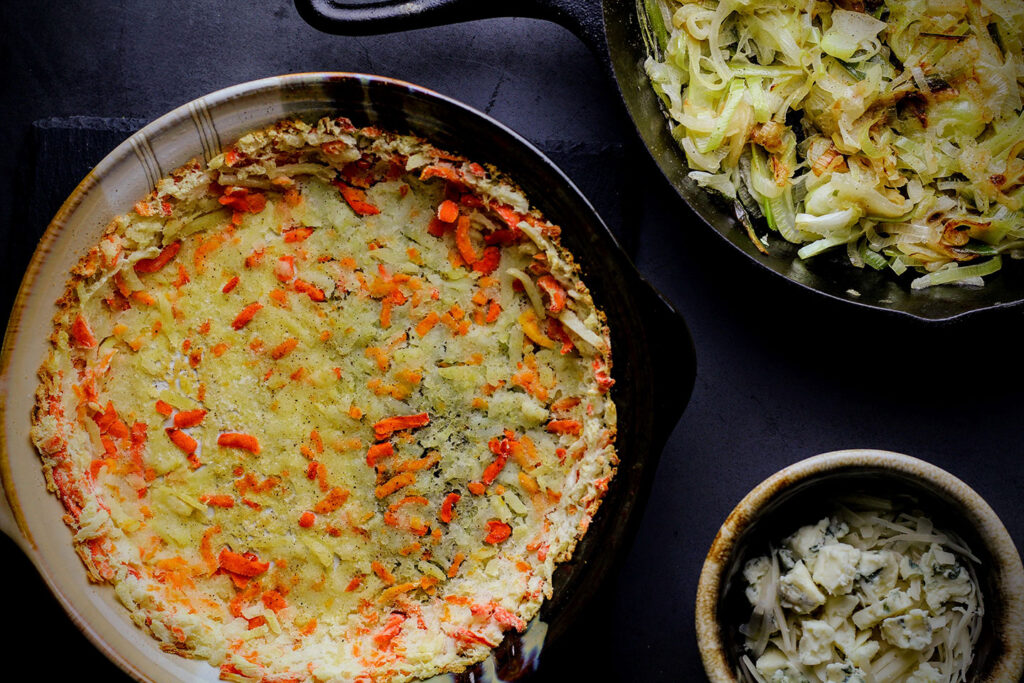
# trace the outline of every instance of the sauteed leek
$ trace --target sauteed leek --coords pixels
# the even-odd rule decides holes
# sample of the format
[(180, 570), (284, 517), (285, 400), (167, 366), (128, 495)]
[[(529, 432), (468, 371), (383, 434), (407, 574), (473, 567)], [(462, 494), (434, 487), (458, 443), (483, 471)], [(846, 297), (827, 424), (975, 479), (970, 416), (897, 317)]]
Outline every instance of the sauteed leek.
[(758, 236), (760, 218), (787, 241), (797, 245), (802, 259), (843, 247), (854, 266), (917, 272), (913, 289), (948, 283), (983, 285), (982, 277), (1000, 269), (1003, 256), (1024, 257), (1024, 4), (1008, 0), (645, 0), (658, 54), (645, 62), (647, 71), (671, 118), (673, 135), (686, 154), (693, 180), (736, 201), (738, 213), (759, 250), (768, 250), (767, 235)]

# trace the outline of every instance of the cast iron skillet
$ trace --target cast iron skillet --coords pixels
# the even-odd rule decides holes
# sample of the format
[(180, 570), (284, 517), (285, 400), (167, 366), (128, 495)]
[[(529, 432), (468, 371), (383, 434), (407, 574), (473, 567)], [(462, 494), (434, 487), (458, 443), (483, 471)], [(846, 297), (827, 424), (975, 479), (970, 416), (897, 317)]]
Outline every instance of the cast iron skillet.
[(769, 255), (760, 254), (736, 219), (732, 205), (690, 181), (685, 156), (671, 136), (659, 100), (651, 88), (642, 64), (650, 52), (644, 37), (647, 27), (643, 0), (294, 0), (304, 20), (323, 32), (354, 35), (396, 31), (484, 18), (518, 16), (546, 19), (565, 26), (587, 44), (618, 85), (620, 96), (643, 141), (660, 170), (693, 212), (680, 211), (679, 230), (691, 230), (703, 221), (732, 246), (754, 262), (800, 286), (831, 298), (925, 322), (945, 321), (986, 310), (1024, 305), (1024, 269), (1009, 262), (981, 288), (937, 287), (912, 292), (908, 275), (898, 279), (889, 273), (851, 267), (844, 253), (834, 251), (803, 262), (795, 257), (798, 249), (773, 233)]
[[(478, 162), (491, 162), (514, 179), (548, 218), (562, 227), (563, 242), (575, 256), (598, 306), (606, 312), (613, 344), (612, 395), (619, 411), (617, 447), (621, 462), (603, 503), (571, 560), (555, 572), (553, 596), (540, 611), (551, 641), (565, 631), (623, 553), (640, 516), (661, 451), (689, 399), (695, 377), (695, 354), (686, 322), (638, 273), (589, 202), (563, 173), (526, 140), (486, 115), (442, 95), (396, 80), (358, 74), (320, 73), (268, 78), (219, 91), (181, 107), (143, 128), (104, 159), (66, 201), (41, 241), (20, 288), (6, 333), (0, 365), (0, 390), (7, 399), (0, 404), (0, 465), (7, 506), (0, 498), (0, 528), (23, 548), (61, 603), (94, 644), (139, 681), (206, 677), (209, 667), (181, 672), (188, 662), (163, 653), (131, 623), (106, 587), (91, 586), (73, 553), (58, 501), (46, 493), (39, 461), (28, 439), (30, 411), (36, 382), (35, 373), (44, 355), (55, 302), (72, 263), (98, 238), (107, 220), (129, 208), (157, 179), (194, 156), (212, 156), (244, 132), (292, 115), (314, 120), (324, 115), (344, 115), (356, 123), (421, 136), (443, 149), (461, 153)], [(505, 643), (504, 652), (513, 654), (503, 674), (508, 681), (515, 677), (517, 643)]]

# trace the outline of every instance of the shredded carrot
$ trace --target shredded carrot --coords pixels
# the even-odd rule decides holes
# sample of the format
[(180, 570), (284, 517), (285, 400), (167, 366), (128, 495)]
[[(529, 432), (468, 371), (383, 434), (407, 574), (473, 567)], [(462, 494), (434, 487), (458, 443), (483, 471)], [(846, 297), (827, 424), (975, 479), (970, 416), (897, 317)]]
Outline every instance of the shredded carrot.
[(488, 533), (483, 542), (491, 544), (498, 544), (508, 539), (511, 534), (511, 527), (507, 524), (498, 520), (489, 520), (487, 523), (488, 529)]
[(193, 256), (194, 265), (197, 273), (203, 272), (205, 267), (206, 258), (223, 244), (225, 240), (224, 236), (220, 234), (215, 234), (200, 244), (196, 249)]
[(453, 223), (459, 218), (459, 209), (457, 203), (447, 199), (442, 201), (437, 210), (437, 218), (446, 223)]
[(198, 447), (198, 442), (188, 434), (177, 429), (169, 428), (165, 430), (172, 443), (184, 452), (190, 455), (194, 453)]
[(289, 304), (286, 292), (280, 289), (276, 289), (269, 290), (268, 294), (277, 304), (283, 308), (289, 308)]
[(464, 261), (468, 264), (474, 264), (479, 258), (475, 251), (469, 234), (470, 220), (469, 216), (459, 216), (455, 233), (455, 243), (459, 254)]
[(337, 487), (330, 490), (325, 497), (314, 505), (314, 511), (321, 514), (326, 514), (334, 511), (340, 508), (347, 500), (350, 494), (347, 490)]
[(268, 590), (261, 595), (261, 600), (265, 607), (275, 612), (275, 613), (287, 607), (287, 602), (283, 595), (278, 590)]
[(431, 311), (415, 326), (415, 331), (418, 336), (422, 338), (435, 326), (440, 319), (440, 317), (436, 312)]
[(362, 216), (375, 215), (380, 213), (380, 209), (374, 205), (366, 202), (366, 194), (362, 189), (356, 188), (339, 181), (334, 181), (334, 185), (338, 188), (343, 197), (350, 207), (357, 215)]
[[(410, 582), (392, 586), (382, 591), (377, 601), (380, 604), (387, 604), (393, 601), (397, 596), (410, 591), (418, 587), (418, 582)], [(404, 622), (404, 615), (402, 619)]]
[(151, 306), (155, 305), (157, 302), (155, 298), (149, 293), (143, 290), (133, 291), (131, 295), (131, 298), (141, 304)]
[(165, 417), (169, 417), (174, 411), (173, 407), (169, 404), (161, 400), (157, 400), (155, 407), (157, 412)]
[(214, 356), (219, 358), (229, 349), (229, 345), (225, 343), (217, 343), (211, 350)]
[(411, 472), (403, 472), (393, 477), (383, 484), (380, 485), (375, 488), (375, 495), (378, 499), (382, 499), (403, 488), (415, 482), (415, 475)]
[(309, 528), (313, 526), (315, 522), (316, 518), (315, 513), (308, 511), (303, 512), (298, 521), (299, 526), (305, 528)]
[(218, 494), (216, 495), (200, 495), (199, 501), (214, 507), (229, 508), (234, 507), (235, 502), (233, 497), (229, 495)]
[(569, 434), (575, 436), (581, 435), (582, 425), (578, 420), (570, 419), (563, 420), (553, 420), (548, 423), (546, 430), (551, 433), (560, 434)]
[(375, 423), (373, 427), (377, 440), (382, 440), (388, 438), (393, 432), (401, 430), (426, 426), (430, 421), (428, 413), (420, 413), (411, 415), (386, 418)]
[(475, 495), (481, 495), (485, 492), (486, 488), (481, 482), (472, 481), (467, 484), (467, 488)]
[(173, 421), (176, 428), (182, 429), (193, 427), (201, 423), (208, 411), (200, 409), (187, 411), (181, 411), (176, 414)]
[(375, 466), (378, 461), (394, 454), (394, 450), (393, 445), (389, 442), (385, 442), (383, 443), (375, 444), (370, 446), (367, 453), (366, 460), (367, 465), (371, 466)]
[(447, 571), (447, 576), (450, 578), (454, 578), (458, 573), (462, 563), (465, 559), (465, 555), (461, 552), (459, 552), (454, 555), (452, 562)]
[(278, 360), (284, 357), (297, 347), (298, 343), (298, 340), (294, 338), (288, 338), (273, 348), (270, 352), (271, 358)]
[(290, 255), (286, 255), (278, 258), (274, 268), (274, 272), (277, 279), (285, 284), (289, 282), (295, 277), (294, 262), (294, 257)]
[(303, 241), (313, 234), (314, 229), (311, 227), (297, 227), (283, 232), (283, 238), (286, 243), (302, 242)]
[(325, 292), (320, 288), (301, 279), (296, 279), (293, 284), (294, 289), (299, 292), (307, 294), (312, 301), (321, 302), (326, 300)]
[(258, 556), (252, 553), (239, 554), (226, 548), (221, 550), (218, 559), (220, 568), (230, 573), (249, 578), (257, 576), (265, 572), (270, 566), (270, 562), (264, 562), (259, 560)]
[(244, 307), (231, 324), (232, 328), (236, 330), (240, 330), (246, 326), (251, 321), (255, 315), (263, 306), (258, 302), (254, 302)]
[(222, 292), (226, 294), (231, 292), (238, 284), (240, 280), (238, 276), (232, 276), (222, 288)]
[(264, 249), (255, 249), (245, 258), (245, 266), (248, 268), (253, 268), (260, 264), (265, 254)]
[(394, 469), (398, 472), (413, 472), (431, 468), (440, 461), (440, 454), (436, 451), (431, 451), (424, 457), (399, 463)]
[(443, 502), (439, 516), (440, 520), (445, 523), (450, 523), (453, 517), (454, 505), (459, 501), (461, 497), (458, 493), (452, 492), (447, 495)]
[(236, 433), (230, 432), (221, 434), (218, 438), (217, 442), (219, 446), (247, 450), (257, 455), (260, 451), (260, 446), (257, 437), (244, 433)]
[(550, 275), (544, 275), (537, 280), (537, 286), (546, 293), (548, 294), (549, 300), (547, 310), (555, 314), (559, 313), (564, 309), (567, 297), (565, 289)]
[(175, 257), (180, 250), (182, 245), (181, 241), (177, 241), (165, 246), (155, 258), (141, 259), (135, 262), (134, 269), (136, 273), (145, 274), (154, 273), (160, 270)]
[(521, 313), (518, 317), (518, 321), (526, 336), (532, 341), (542, 347), (547, 348), (555, 348), (555, 342), (546, 336), (539, 326), (539, 321), (536, 313), (532, 308), (528, 308)]
[(213, 574), (216, 570), (218, 566), (217, 559), (212, 550), (212, 536), (220, 532), (221, 528), (217, 525), (206, 528), (200, 541), (200, 554), (208, 570), (208, 573)]
[(478, 260), (472, 264), (473, 270), (487, 276), (492, 273), (499, 267), (501, 256), (500, 248), (493, 246), (487, 246), (484, 250), (483, 256)]
[(235, 186), (230, 186), (225, 188), (224, 195), (219, 198), (219, 202), (223, 205), (228, 206), (239, 212), (248, 213), (258, 213), (264, 209), (266, 204), (266, 197), (259, 193), (252, 192), (248, 188)]
[(393, 574), (379, 562), (373, 561), (371, 564), (371, 568), (374, 572), (385, 584), (390, 585), (395, 582), (395, 578)]
[(314, 450), (318, 453), (324, 453), (324, 447), (322, 439), (319, 433), (316, 429), (312, 429), (309, 436), (313, 446)]

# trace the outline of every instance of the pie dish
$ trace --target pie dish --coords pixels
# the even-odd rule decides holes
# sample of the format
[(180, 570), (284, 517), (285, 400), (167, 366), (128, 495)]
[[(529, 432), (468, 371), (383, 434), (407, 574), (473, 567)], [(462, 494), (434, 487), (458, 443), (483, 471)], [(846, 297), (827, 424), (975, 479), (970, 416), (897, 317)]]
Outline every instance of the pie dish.
[(281, 76), (229, 87), (179, 107), (134, 134), (90, 172), (61, 208), (41, 241), (23, 281), (5, 336), (0, 379), (7, 400), (0, 408), (3, 429), (0, 465), (5, 495), (0, 502), (0, 528), (21, 547), (73, 621), (97, 648), (133, 677), (144, 681), (217, 680), (220, 671), (203, 660), (188, 659), (159, 650), (157, 639), (135, 625), (109, 585), (89, 582), (63, 519), (66, 509), (49, 491), (28, 433), (38, 379), (35, 373), (50, 351), (45, 339), (53, 332), (54, 301), (64, 296), (66, 279), (83, 254), (97, 244), (113, 216), (130, 213), (136, 203), (173, 169), (196, 157), (208, 163), (246, 133), (295, 116), (312, 123), (325, 116), (349, 115), (359, 125), (414, 133), (442, 149), (457, 150), (484, 164), (495, 163), (510, 174), (543, 213), (562, 227), (561, 241), (576, 256), (596, 305), (606, 313), (615, 357), (616, 382), (609, 392), (618, 407), (617, 449), (622, 460), (598, 510), (572, 555), (553, 573), (551, 593), (521, 639), (512, 628), (491, 659), (468, 670), (465, 675), (499, 678), (534, 668), (540, 645), (559, 639), (615, 565), (638, 522), (661, 450), (686, 404), (694, 381), (694, 353), (685, 321), (640, 276), (580, 191), (546, 158), (522, 138), (495, 121), (450, 98), (396, 80), (359, 74), (314, 73)]
[(461, 669), (487, 656), (509, 630), (522, 632), (552, 589), (552, 573), (587, 529), (614, 472), (615, 409), (608, 328), (553, 226), (500, 173), (411, 137), (325, 117), (311, 124), (293, 118), (245, 135), (205, 165), (196, 159), (168, 175), (127, 214), (116, 217), (76, 266), (57, 307), (50, 354), (40, 370), (32, 433), (50, 487), (63, 503), (76, 548), (93, 582), (109, 582), (136, 624), (159, 640), (164, 651), (210, 660), (227, 680), (409, 680)]

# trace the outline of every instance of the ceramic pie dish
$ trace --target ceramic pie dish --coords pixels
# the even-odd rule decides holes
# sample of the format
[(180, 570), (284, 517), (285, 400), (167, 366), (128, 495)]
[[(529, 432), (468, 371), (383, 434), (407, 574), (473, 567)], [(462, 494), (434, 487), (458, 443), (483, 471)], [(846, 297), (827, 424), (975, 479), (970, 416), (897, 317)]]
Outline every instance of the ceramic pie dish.
[(358, 124), (416, 134), (443, 148), (452, 149), (505, 170), (551, 219), (562, 222), (565, 245), (575, 254), (584, 272), (600, 273), (592, 290), (620, 341), (615, 400), (621, 402), (619, 443), (626, 453), (604, 507), (615, 511), (595, 517), (586, 539), (554, 578), (554, 594), (540, 614), (550, 640), (557, 637), (615, 561), (616, 551), (628, 537), (653, 475), (653, 464), (688, 399), (694, 376), (692, 348), (684, 321), (638, 275), (603, 224), (574, 186), (530, 145), (500, 124), (446, 97), (394, 80), (353, 74), (303, 74), (267, 79), (222, 90), (183, 106), (139, 131), (102, 161), (68, 199), (46, 233), (24, 279), (5, 338), (2, 377), (4, 393), (2, 469), (7, 508), (2, 516), (3, 530), (21, 546), (72, 618), (103, 652), (139, 680), (214, 680), (218, 672), (203, 662), (185, 660), (165, 653), (129, 620), (109, 589), (89, 584), (73, 549), (56, 500), (46, 492), (37, 457), (27, 439), (35, 371), (42, 359), (54, 304), (68, 272), (113, 216), (127, 212), (165, 174), (195, 156), (210, 159), (242, 134), (285, 118), (345, 115)]

